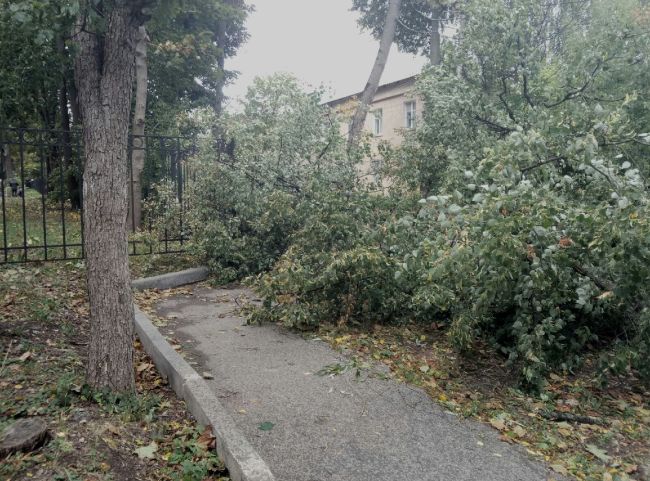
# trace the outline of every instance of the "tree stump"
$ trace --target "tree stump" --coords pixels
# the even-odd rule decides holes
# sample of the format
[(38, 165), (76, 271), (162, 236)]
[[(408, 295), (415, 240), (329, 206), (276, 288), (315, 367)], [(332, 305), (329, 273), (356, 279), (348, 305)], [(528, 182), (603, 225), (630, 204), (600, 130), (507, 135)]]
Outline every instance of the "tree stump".
[(46, 423), (42, 420), (37, 418), (26, 418), (17, 421), (5, 429), (0, 436), (0, 458), (19, 451), (28, 452), (34, 450), (44, 444), (48, 437), (48, 432)]

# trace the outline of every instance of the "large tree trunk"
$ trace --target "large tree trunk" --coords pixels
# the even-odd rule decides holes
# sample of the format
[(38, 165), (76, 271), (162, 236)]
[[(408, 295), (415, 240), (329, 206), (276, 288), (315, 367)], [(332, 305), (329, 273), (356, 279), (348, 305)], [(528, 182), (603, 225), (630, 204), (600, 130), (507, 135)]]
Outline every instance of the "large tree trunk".
[(348, 138), (348, 150), (351, 150), (358, 142), (370, 105), (373, 100), (379, 85), (380, 80), (385, 67), (395, 34), (396, 24), (400, 13), (401, 0), (390, 0), (379, 48), (369, 79), (362, 94), (359, 105), (352, 119), (350, 126)]
[(441, 19), (443, 12), (442, 6), (435, 0), (429, 0), (433, 9), (430, 38), (430, 61), (432, 65), (439, 65), (442, 63), (441, 42), (441, 35), (440, 31), (441, 27)]
[(128, 200), (127, 193), (127, 155), (128, 133), (134, 73), (134, 58), (138, 29), (140, 25), (142, 2), (116, 0), (111, 2), (112, 8), (102, 12), (106, 29), (99, 34), (80, 29), (75, 36), (78, 46), (75, 62), (75, 74), (84, 129), (85, 165), (83, 177), (84, 221), (84, 233), (87, 277), (90, 307), (90, 335), (87, 380), (93, 388), (117, 391), (134, 391), (133, 350), (133, 323), (134, 313), (128, 264), (127, 221)]
[(146, 152), (145, 126), (148, 88), (147, 47), (148, 38), (145, 27), (141, 26), (138, 31), (138, 37), (135, 52), (135, 80), (136, 84), (135, 95), (135, 107), (133, 119), (132, 134), (131, 173), (129, 196), (128, 225), (133, 232), (137, 231), (142, 223), (142, 184), (141, 179), (144, 168)]

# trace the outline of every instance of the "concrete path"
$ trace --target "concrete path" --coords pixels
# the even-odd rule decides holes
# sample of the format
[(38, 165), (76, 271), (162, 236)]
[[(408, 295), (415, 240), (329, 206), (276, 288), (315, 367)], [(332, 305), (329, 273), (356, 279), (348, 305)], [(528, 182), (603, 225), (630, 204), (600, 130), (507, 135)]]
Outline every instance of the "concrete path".
[[(240, 307), (254, 298), (251, 292), (244, 289), (211, 289), (195, 287), (192, 294), (168, 298), (157, 306), (158, 314), (173, 320), (168, 329), (169, 334), (182, 341), (184, 351), (198, 362), (198, 373), (209, 372), (215, 377), (208, 382), (240, 428), (280, 481), (543, 481), (560, 479), (519, 449), (499, 441), (495, 431), (478, 423), (462, 420), (444, 410), (421, 391), (398, 382), (371, 375), (356, 381), (352, 372), (337, 376), (319, 376), (315, 374), (325, 366), (346, 360), (322, 341), (309, 341), (275, 326), (248, 326), (238, 312)], [(273, 423), (271, 430), (260, 430), (262, 423)]]

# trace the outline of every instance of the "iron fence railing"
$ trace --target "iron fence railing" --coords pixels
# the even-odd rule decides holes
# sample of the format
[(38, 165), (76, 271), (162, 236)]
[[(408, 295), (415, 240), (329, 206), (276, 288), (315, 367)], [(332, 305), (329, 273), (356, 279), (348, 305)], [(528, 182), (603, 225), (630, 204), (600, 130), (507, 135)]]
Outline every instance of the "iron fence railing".
[[(81, 131), (0, 128), (0, 264), (24, 262), (82, 259), (84, 255), (83, 228), (83, 177), (84, 153)], [(183, 252), (188, 238), (187, 223), (185, 217), (188, 203), (187, 190), (191, 175), (189, 160), (196, 151), (194, 139), (174, 136), (147, 135), (130, 137), (128, 151), (130, 188), (129, 223), (132, 233), (129, 239), (129, 251), (131, 255)], [(138, 182), (131, 164), (135, 152), (140, 152), (143, 163), (142, 173)], [(140, 204), (143, 215), (134, 215)]]

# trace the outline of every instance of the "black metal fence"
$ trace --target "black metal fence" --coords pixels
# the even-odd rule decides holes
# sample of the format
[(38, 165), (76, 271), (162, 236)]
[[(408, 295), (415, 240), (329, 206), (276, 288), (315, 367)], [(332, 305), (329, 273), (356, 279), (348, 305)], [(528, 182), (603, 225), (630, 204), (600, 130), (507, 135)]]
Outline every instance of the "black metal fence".
[[(84, 258), (83, 225), (83, 174), (84, 154), (81, 131), (0, 128), (0, 264), (7, 263), (80, 259)], [(156, 135), (129, 138), (129, 172), (130, 180), (129, 225), (132, 231), (129, 240), (130, 255), (183, 252), (188, 237), (187, 224), (185, 217), (188, 201), (186, 192), (190, 178), (189, 158), (197, 151), (193, 139)], [(143, 162), (141, 176), (134, 175), (132, 160), (137, 153)]]

